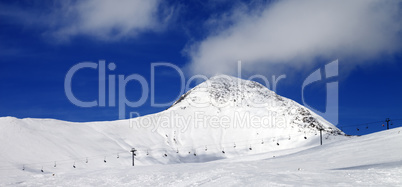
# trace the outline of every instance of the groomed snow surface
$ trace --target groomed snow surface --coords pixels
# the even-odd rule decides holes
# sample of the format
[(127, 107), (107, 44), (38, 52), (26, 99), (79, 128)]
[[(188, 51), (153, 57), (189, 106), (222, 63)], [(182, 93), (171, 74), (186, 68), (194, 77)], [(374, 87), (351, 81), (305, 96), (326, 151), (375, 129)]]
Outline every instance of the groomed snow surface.
[[(32, 132), (27, 130), (30, 123), (25, 123), (25, 127), (15, 125), (13, 131), (3, 128), (2, 132), (8, 131), (8, 135), (2, 133), (0, 179), (0, 186), (111, 186), (140, 185), (177, 186), (200, 185), (212, 186), (221, 185), (225, 186), (238, 185), (263, 186), (363, 186), (402, 186), (402, 128), (398, 128), (358, 137), (351, 137), (340, 139), (324, 139), (324, 145), (320, 146), (319, 144), (279, 150), (254, 152), (246, 146), (233, 148), (226, 147), (226, 155), (237, 149), (243, 154), (214, 158), (209, 161), (195, 160), (189, 161), (189, 158), (209, 158), (207, 152), (212, 151), (212, 147), (196, 156), (186, 153), (167, 152), (168, 156), (164, 157), (165, 150), (159, 151), (152, 156), (139, 151), (135, 166), (131, 167), (131, 159), (128, 146), (126, 153), (110, 155), (90, 155), (86, 164), (86, 157), (71, 159), (68, 154), (84, 154), (86, 150), (81, 150), (81, 146), (75, 149), (68, 145), (76, 145), (75, 139), (85, 145), (92, 145), (88, 152), (109, 152), (113, 150), (102, 149), (114, 147), (106, 142), (99, 142), (99, 150), (94, 151), (94, 142), (87, 142), (80, 132), (76, 132), (77, 137), (72, 136), (68, 139), (54, 137), (55, 144), (64, 150), (63, 154), (41, 150), (47, 152), (40, 158), (36, 157), (39, 153), (31, 146), (43, 147), (29, 142), (21, 142), (17, 132), (26, 131), (23, 137), (31, 138), (38, 137), (42, 132), (36, 128)], [(27, 144), (23, 147), (30, 150), (16, 150), (15, 142)], [(2, 121), (8, 120), (8, 122), (25, 121), (13, 118), (3, 118)], [(43, 141), (49, 151), (53, 148), (49, 142)], [(274, 142), (266, 142), (258, 146), (267, 146)], [(91, 138), (102, 137), (92, 133)], [(218, 151), (209, 155), (218, 157)], [(81, 129), (87, 129), (89, 125), (82, 125)], [(22, 161), (27, 161), (23, 171)], [(55, 168), (51, 160), (57, 160)], [(75, 133), (64, 132), (64, 135), (70, 135)], [(32, 142), (37, 142), (41, 138), (35, 138)], [(29, 152), (36, 158), (30, 158)], [(179, 163), (177, 159), (185, 159)], [(256, 149), (258, 144), (252, 144)], [(29, 133), (36, 134), (30, 137)], [(67, 127), (62, 129), (67, 132)], [(74, 163), (77, 168), (72, 168)], [(81, 128), (70, 128), (75, 130)], [(43, 168), (44, 172), (39, 171)]]
[[(276, 94), (256, 82), (243, 80), (228, 76), (216, 76), (197, 86), (185, 94), (170, 108), (162, 112), (127, 120), (79, 123), (69, 122), (50, 119), (19, 119), (12, 117), (0, 117), (0, 186), (127, 186), (131, 185), (178, 186), (200, 185), (215, 186), (236, 186), (240, 185), (261, 186), (402, 186), (402, 138), (401, 127), (360, 137), (347, 136), (332, 124), (300, 104)], [(136, 147), (135, 167), (131, 166), (132, 160), (130, 150)], [(320, 129), (323, 135), (323, 145), (320, 147)]]

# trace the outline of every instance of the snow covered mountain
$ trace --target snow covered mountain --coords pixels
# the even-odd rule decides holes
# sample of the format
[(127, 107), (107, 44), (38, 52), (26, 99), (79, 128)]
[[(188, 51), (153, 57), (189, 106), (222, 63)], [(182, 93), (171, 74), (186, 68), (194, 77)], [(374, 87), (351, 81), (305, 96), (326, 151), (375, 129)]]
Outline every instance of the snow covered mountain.
[(0, 118), (0, 144), (1, 174), (21, 174), (21, 172), (46, 173), (62, 173), (80, 169), (92, 170), (106, 168), (115, 168), (131, 165), (131, 148), (135, 147), (138, 151), (135, 161), (137, 165), (147, 165), (192, 162), (203, 162), (221, 159), (282, 150), (307, 148), (313, 146), (319, 145), (319, 133), (321, 128), (323, 133), (324, 143), (347, 138), (341, 131), (324, 119), (306, 108), (291, 100), (280, 96), (258, 83), (224, 75), (213, 77), (190, 90), (168, 109), (159, 113), (126, 120), (99, 122), (77, 123), (48, 119), (18, 119), (11, 117)]
[[(108, 158), (108, 163), (104, 163), (100, 160), (91, 159), (91, 167), (84, 168), (80, 164), (73, 170), (70, 164), (62, 163), (55, 168), (44, 168), (44, 173), (35, 170), (30, 172), (20, 172), (15, 175), (8, 173), (0, 176), (0, 186), (7, 186), (130, 186), (134, 185), (149, 186), (247, 186), (363, 186), (402, 186), (402, 162), (402, 137), (401, 128), (397, 128), (376, 133), (334, 142), (308, 148), (300, 148), (269, 152), (219, 160), (211, 162), (137, 166), (133, 167), (129, 165), (122, 166), (114, 165), (117, 159)], [(113, 165), (113, 167), (105, 168), (92, 168), (96, 165)]]
[[(255, 116), (261, 117), (261, 127), (268, 127), (279, 126), (285, 128), (290, 126), (293, 128), (297, 127), (305, 131), (316, 131), (321, 129), (329, 133), (342, 134), (342, 132), (323, 118), (312, 112), (305, 107), (291, 100), (278, 95), (257, 82), (245, 80), (225, 75), (220, 75), (211, 78), (186, 93), (177, 101), (173, 105), (169, 110), (175, 112), (179, 113), (179, 108), (183, 110), (190, 110), (191, 112), (200, 111), (208, 111), (211, 115), (216, 116), (232, 115), (232, 119), (236, 117), (233, 113), (249, 113)], [(270, 119), (270, 121), (263, 121), (263, 119)], [(250, 123), (245, 125), (251, 125)]]

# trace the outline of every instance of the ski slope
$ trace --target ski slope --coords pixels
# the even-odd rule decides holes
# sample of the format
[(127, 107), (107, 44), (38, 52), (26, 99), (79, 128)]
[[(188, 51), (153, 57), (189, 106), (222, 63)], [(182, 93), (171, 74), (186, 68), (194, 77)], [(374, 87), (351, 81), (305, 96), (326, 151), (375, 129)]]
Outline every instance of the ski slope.
[(72, 166), (97, 169), (107, 166), (91, 165), (93, 160), (107, 161), (111, 158), (126, 157), (115, 161), (114, 167), (130, 165), (130, 148), (137, 148), (137, 165), (143, 165), (203, 162), (273, 151), (317, 145), (319, 141), (319, 129), (322, 129), (326, 141), (332, 141), (347, 138), (340, 130), (322, 118), (292, 100), (279, 96), (256, 82), (244, 80), (228, 76), (222, 75), (213, 77), (184, 94), (172, 107), (159, 113), (127, 120), (80, 123), (76, 123), (50, 119), (19, 119), (11, 117), (0, 118), (0, 130), (1, 149), (0, 159), (5, 162), (1, 166), (19, 171), (23, 167), (28, 171), (40, 171), (57, 172), (62, 164), (66, 164)]
[(56, 173), (53, 177), (52, 173), (35, 173), (23, 172), (14, 176), (2, 177), (1, 185), (40, 186), (123, 186), (134, 185), (177, 186), (200, 185), (213, 186), (217, 185), (224, 186), (240, 185), (259, 186), (359, 186), (402, 186), (402, 180), (402, 137), (401, 128), (376, 133), (304, 149), (294, 149), (270, 152), (201, 163), (188, 163), (160, 165), (130, 166), (103, 168), (91, 170), (84, 168), (77, 168), (73, 171), (63, 173)]
[[(368, 184), (368, 179), (375, 178), (370, 174), (391, 175), (400, 173), (400, 145), (400, 134), (394, 130), (361, 137), (351, 137), (346, 135), (329, 122), (296, 102), (278, 95), (257, 83), (223, 75), (213, 77), (190, 90), (168, 109), (158, 113), (126, 120), (78, 123), (49, 119), (40, 119), (5, 117), (0, 119), (0, 184), (30, 186), (47, 185), (51, 186), (112, 185), (146, 184), (157, 185), (192, 185), (205, 184), (212, 185), (223, 184), (278, 185), (285, 184), (296, 185), (300, 183), (311, 185), (314, 180), (325, 182), (335, 182), (349, 174), (363, 177), (362, 184)], [(371, 184), (395, 184), (400, 181), (392, 181), (393, 177), (388, 177), (389, 181), (379, 179)], [(131, 167), (131, 148), (136, 148), (135, 167)], [(324, 145), (319, 147), (321, 130)], [(358, 184), (357, 178), (346, 182)], [(386, 167), (394, 172), (385, 172)], [(380, 169), (371, 171), (371, 167)], [(363, 171), (361, 175), (357, 171)]]

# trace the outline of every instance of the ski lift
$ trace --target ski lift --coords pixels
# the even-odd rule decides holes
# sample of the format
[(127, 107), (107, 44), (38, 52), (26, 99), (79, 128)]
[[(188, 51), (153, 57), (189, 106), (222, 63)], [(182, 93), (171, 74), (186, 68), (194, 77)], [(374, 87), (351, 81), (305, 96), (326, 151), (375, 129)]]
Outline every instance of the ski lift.
[(56, 160), (54, 163), (54, 167), (56, 167)]

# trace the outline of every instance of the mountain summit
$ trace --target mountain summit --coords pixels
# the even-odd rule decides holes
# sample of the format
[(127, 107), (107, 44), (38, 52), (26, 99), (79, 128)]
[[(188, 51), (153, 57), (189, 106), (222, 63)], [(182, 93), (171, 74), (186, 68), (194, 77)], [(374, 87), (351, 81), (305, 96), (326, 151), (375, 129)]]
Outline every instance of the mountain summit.
[(324, 142), (345, 137), (343, 132), (318, 115), (296, 102), (281, 96), (256, 82), (237, 78), (225, 75), (220, 75), (213, 77), (190, 90), (181, 96), (171, 107), (164, 111), (156, 114), (141, 117), (131, 120), (132, 125), (143, 130), (154, 132), (165, 138), (165, 146), (180, 153), (181, 150), (199, 155), (201, 157), (189, 157), (184, 155), (180, 156), (180, 162), (196, 162), (202, 160), (211, 160), (219, 158), (231, 157), (246, 154), (302, 147), (313, 145), (319, 145), (321, 130), (324, 137)]
[(46, 171), (54, 172), (60, 167), (68, 167), (62, 171), (72, 170), (76, 167), (80, 168), (95, 169), (106, 167), (106, 163), (116, 167), (131, 165), (131, 155), (130, 151), (133, 147), (137, 150), (135, 159), (137, 165), (144, 165), (193, 162), (203, 162), (220, 159), (260, 153), (275, 153), (280, 150), (300, 150), (320, 144), (320, 130), (323, 134), (323, 144), (339, 139), (347, 138), (343, 133), (332, 124), (303, 106), (289, 99), (278, 95), (257, 82), (240, 79), (224, 75), (213, 77), (190, 90), (168, 109), (158, 113), (125, 120), (98, 122), (76, 123), (50, 119), (19, 119), (11, 117), (0, 118), (1, 129), (0, 136), (0, 142), (8, 142), (0, 145), (2, 160), (6, 160), (9, 168), (14, 168), (17, 173), (22, 171), (21, 166), (25, 171), (36, 172)]
[(226, 75), (219, 75), (213, 77), (190, 90), (177, 101), (167, 110), (176, 111), (180, 109), (184, 110), (201, 111), (205, 110), (210, 111), (216, 111), (216, 115), (222, 115), (232, 112), (249, 112), (262, 118), (270, 116), (270, 118), (278, 117), (283, 119), (287, 125), (296, 126), (308, 131), (315, 130), (324, 130), (329, 133), (342, 134), (341, 131), (324, 119), (303, 106), (302, 106), (294, 101), (278, 95), (259, 83), (254, 81), (240, 79), (238, 78)]

